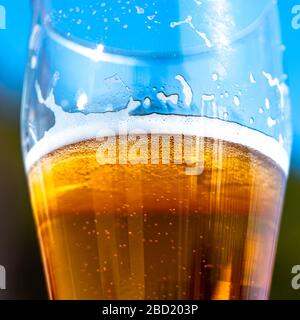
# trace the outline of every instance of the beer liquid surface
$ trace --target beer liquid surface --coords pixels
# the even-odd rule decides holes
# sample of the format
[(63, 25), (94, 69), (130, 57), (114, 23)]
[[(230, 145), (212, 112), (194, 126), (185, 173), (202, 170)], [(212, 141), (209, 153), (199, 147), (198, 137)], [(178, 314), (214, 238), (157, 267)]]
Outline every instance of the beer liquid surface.
[(41, 158), (29, 171), (29, 179), (32, 201), (51, 299), (264, 299), (268, 298), (285, 182), (286, 178), (282, 170), (273, 160), (250, 148), (221, 140), (191, 136), (171, 135), (142, 135), (133, 137), (121, 136), (101, 140), (91, 139), (68, 145), (54, 151)]

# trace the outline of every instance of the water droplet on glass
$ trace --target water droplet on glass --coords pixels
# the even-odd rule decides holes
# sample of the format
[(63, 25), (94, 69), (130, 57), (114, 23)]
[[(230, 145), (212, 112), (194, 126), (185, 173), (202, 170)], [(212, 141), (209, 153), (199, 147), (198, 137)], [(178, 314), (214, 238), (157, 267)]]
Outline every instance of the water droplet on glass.
[(283, 146), (284, 144), (284, 140), (282, 134), (280, 134), (279, 137), (278, 142), (279, 140), (280, 145)]
[(270, 108), (270, 101), (267, 97), (265, 100), (265, 106), (268, 111)]
[(270, 117), (268, 117), (267, 122), (267, 123), (269, 127), (270, 128), (271, 128), (276, 125), (277, 121), (273, 119)]
[(219, 79), (219, 75), (217, 73), (213, 73), (212, 75), (212, 79), (213, 81), (217, 81)]
[(256, 82), (256, 81), (252, 72), (250, 72), (249, 79), (252, 84), (255, 84)]
[(234, 96), (234, 99), (233, 100), (235, 105), (238, 107), (240, 106), (240, 98), (238, 96)]
[(151, 99), (147, 97), (144, 99), (144, 104), (147, 108), (148, 107), (151, 105)]
[(83, 110), (87, 104), (88, 102), (88, 97), (86, 93), (81, 93), (78, 98), (76, 103), (78, 110)]
[(192, 102), (193, 98), (193, 94), (192, 90), (190, 86), (186, 80), (182, 75), (178, 75), (174, 78), (177, 80), (181, 83), (182, 87), (183, 94), (185, 98), (184, 101), (187, 106), (190, 106)]
[(137, 14), (144, 14), (145, 11), (144, 8), (143, 8), (139, 6), (135, 6)]
[(37, 58), (34, 54), (31, 58), (31, 68), (34, 69), (36, 68), (37, 64)]

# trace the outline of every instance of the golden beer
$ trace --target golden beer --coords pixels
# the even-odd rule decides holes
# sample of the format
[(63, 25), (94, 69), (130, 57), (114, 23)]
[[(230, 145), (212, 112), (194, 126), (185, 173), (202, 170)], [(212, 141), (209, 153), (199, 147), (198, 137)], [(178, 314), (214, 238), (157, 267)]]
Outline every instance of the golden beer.
[(267, 299), (269, 291), (281, 209), (286, 177), (282, 169), (270, 158), (251, 148), (219, 139), (179, 135), (144, 135), (106, 137), (102, 139), (89, 139), (63, 146), (45, 155), (30, 168), (29, 175), (31, 196), (41, 247), (51, 299)]

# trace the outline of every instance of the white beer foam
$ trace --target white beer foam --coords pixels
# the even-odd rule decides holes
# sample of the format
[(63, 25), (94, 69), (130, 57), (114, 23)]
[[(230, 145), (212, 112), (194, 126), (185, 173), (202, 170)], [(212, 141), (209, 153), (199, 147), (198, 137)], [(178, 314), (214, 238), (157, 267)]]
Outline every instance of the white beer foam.
[(141, 103), (131, 98), (126, 109), (117, 112), (95, 113), (85, 115), (81, 113), (72, 113), (64, 112), (62, 108), (55, 103), (55, 98), (53, 92), (44, 100), (38, 84), (36, 84), (36, 90), (39, 102), (43, 104), (53, 111), (55, 115), (55, 126), (45, 133), (44, 137), (34, 145), (25, 157), (25, 164), (27, 172), (41, 158), (51, 152), (61, 147), (88, 139), (97, 138), (114, 135), (133, 134), (180, 134), (219, 139), (238, 144), (251, 148), (257, 151), (276, 162), (283, 170), (287, 175), (289, 170), (289, 156), (287, 152), (279, 141), (260, 132), (241, 125), (236, 123), (204, 117), (154, 114), (142, 116), (135, 116), (129, 115), (129, 112), (137, 107)]

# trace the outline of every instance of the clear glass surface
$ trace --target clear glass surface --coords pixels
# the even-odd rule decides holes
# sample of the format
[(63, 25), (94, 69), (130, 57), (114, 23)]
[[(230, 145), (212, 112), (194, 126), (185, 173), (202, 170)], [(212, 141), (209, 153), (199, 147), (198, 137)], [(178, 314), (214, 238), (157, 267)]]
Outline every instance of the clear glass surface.
[(34, 17), (24, 89), (22, 119), (22, 137), (25, 167), (27, 171), (32, 203), (51, 299), (268, 299), (272, 270), (286, 180), (288, 174), (291, 142), (290, 111), (288, 92), (282, 67), (282, 50), (277, 6), (275, 1), (203, 0), (112, 1), (82, 0), (58, 2), (35, 0)]

